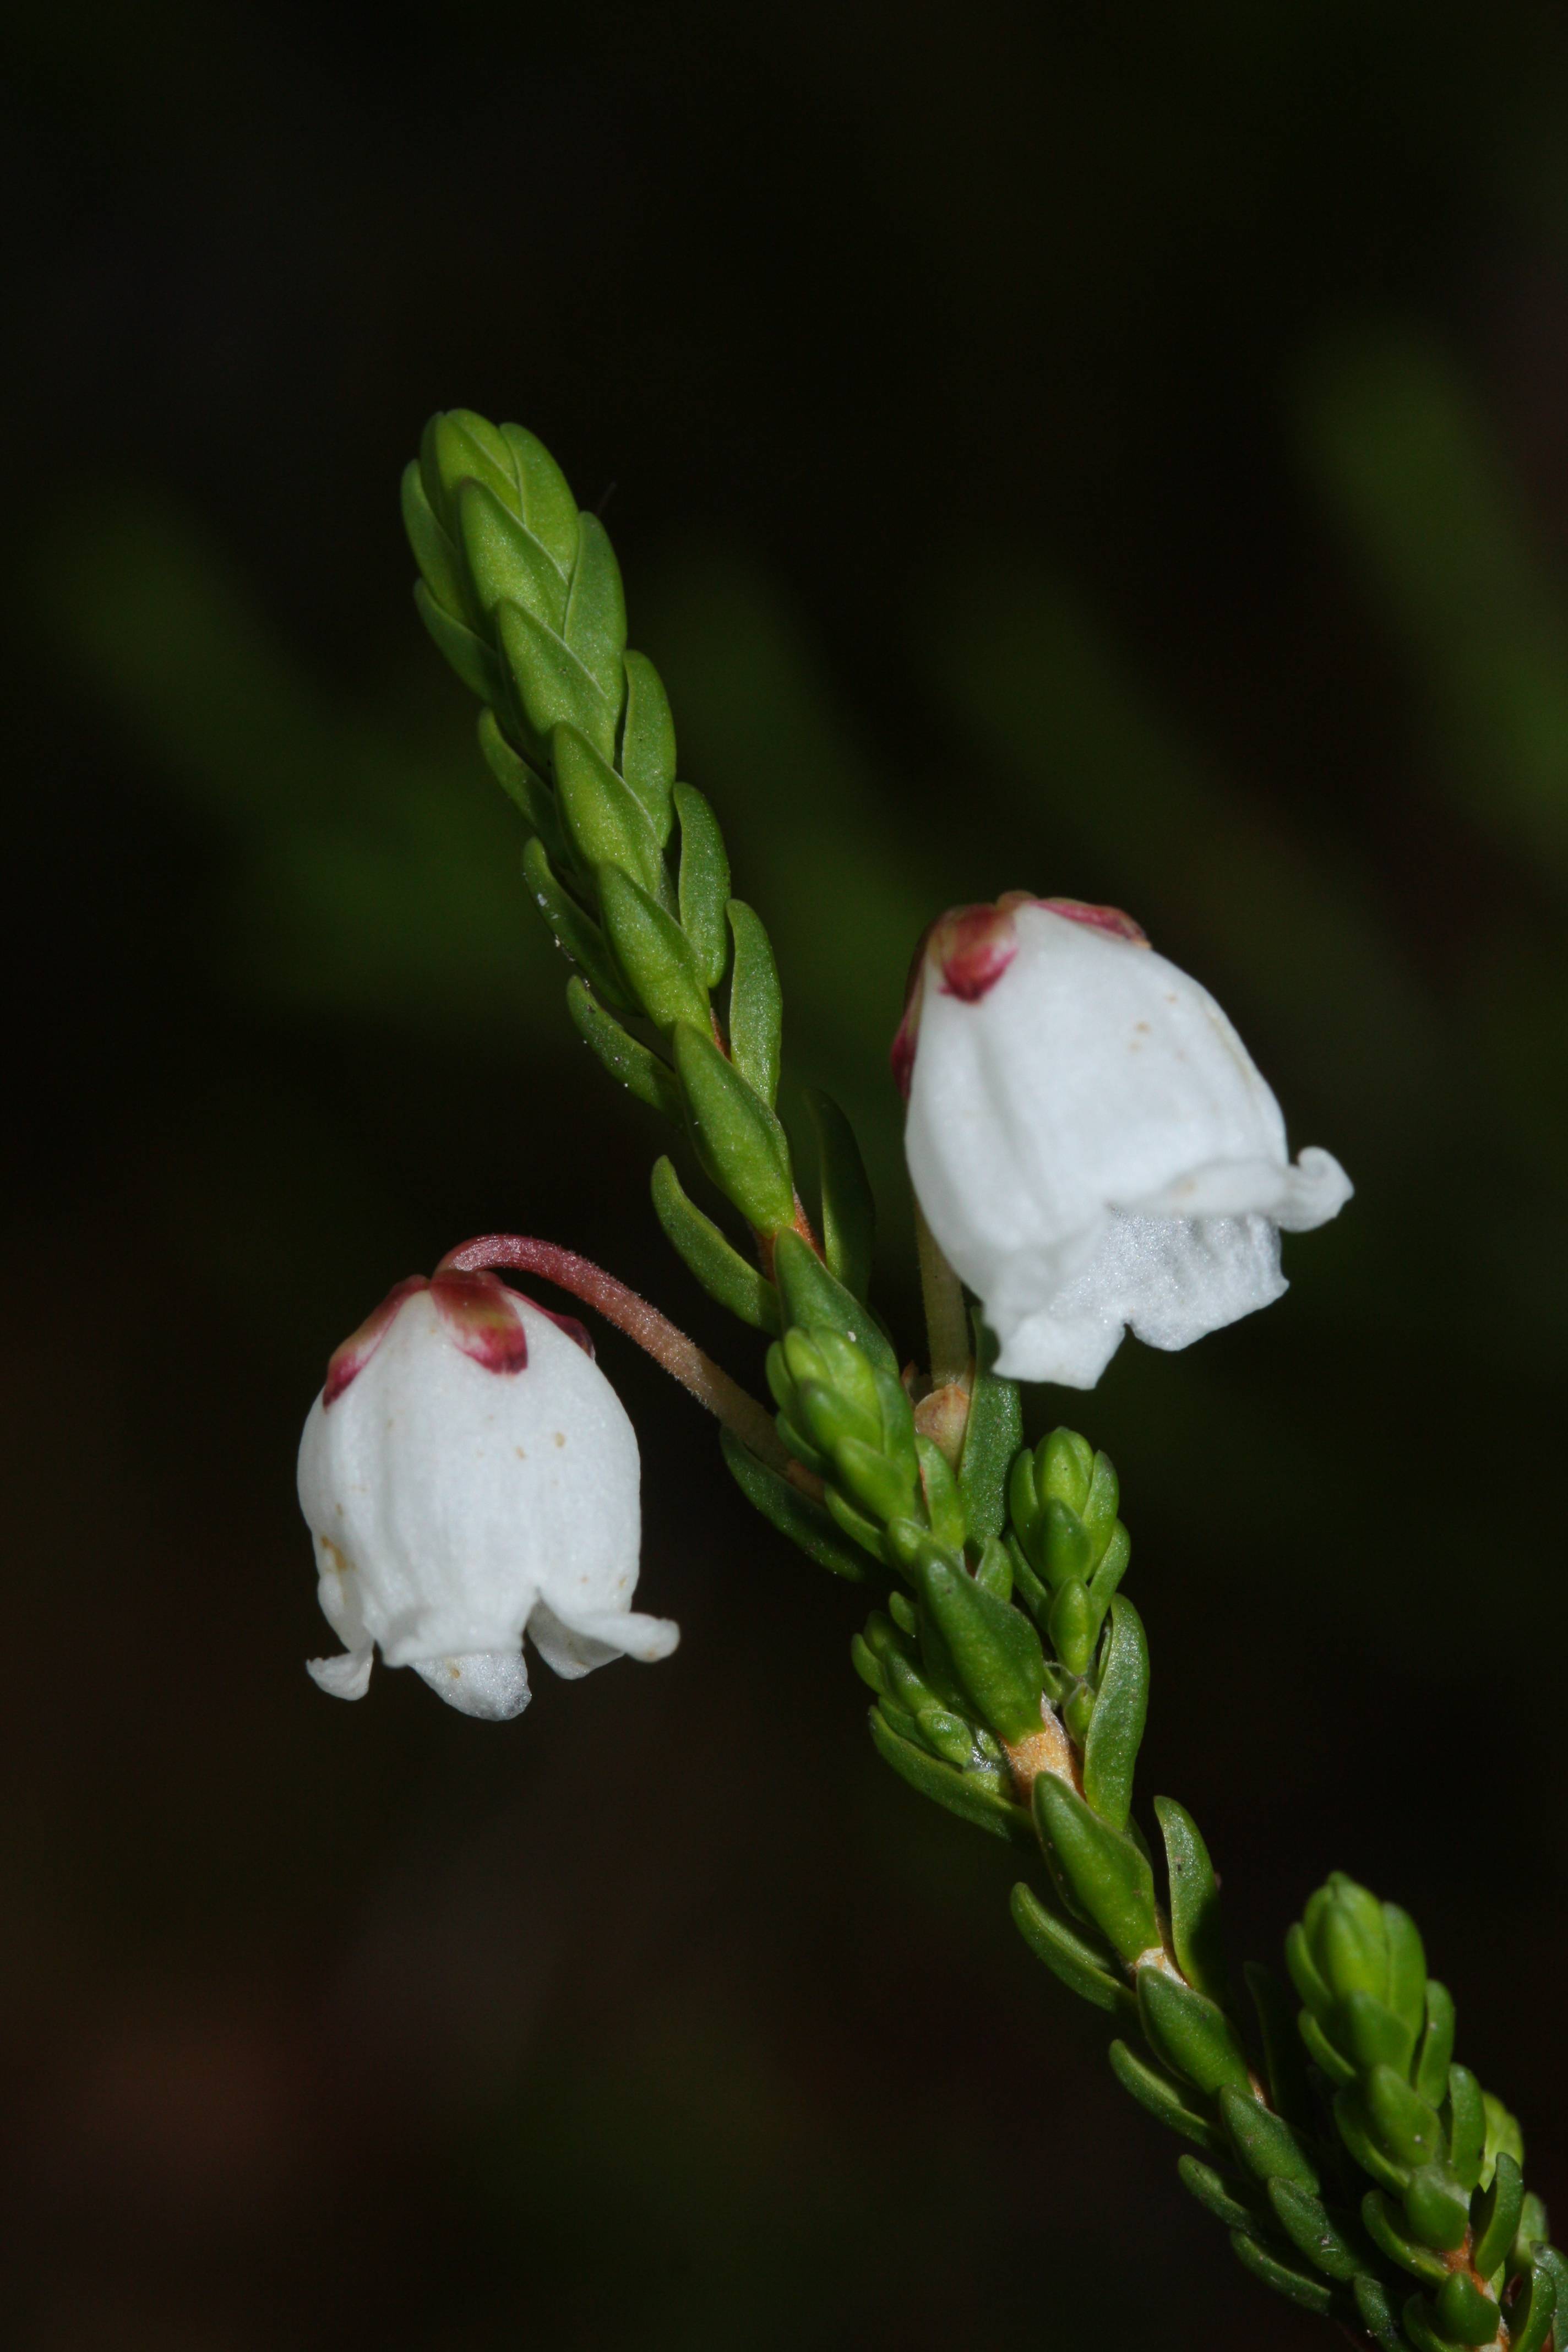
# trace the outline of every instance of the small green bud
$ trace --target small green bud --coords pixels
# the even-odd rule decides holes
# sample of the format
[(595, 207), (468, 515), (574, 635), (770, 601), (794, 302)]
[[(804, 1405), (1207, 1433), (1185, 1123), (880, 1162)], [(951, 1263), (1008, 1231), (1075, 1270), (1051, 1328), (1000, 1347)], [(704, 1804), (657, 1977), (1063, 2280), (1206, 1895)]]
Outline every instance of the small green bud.
[(880, 1435), (879, 1422), (868, 1420), (843, 1392), (818, 1381), (797, 1381), (796, 1389), (801, 1421), (812, 1440), (830, 1456), (840, 1443), (854, 1438), (879, 1452)]
[(859, 1344), (874, 1364), (898, 1381), (899, 1364), (890, 1344), (869, 1309), (837, 1280), (802, 1236), (791, 1229), (778, 1233), (774, 1251), (774, 1274), (790, 1323), (809, 1326), (828, 1324)]
[(1095, 1452), (1079, 1434), (1060, 1426), (1041, 1440), (1035, 1457), (1035, 1480), (1042, 1504), (1053, 1498), (1065, 1503), (1076, 1516), (1081, 1513), (1089, 1498), (1095, 1469)]
[(868, 1358), (856, 1344), (828, 1325), (812, 1326), (809, 1337), (824, 1368), (817, 1377), (827, 1382), (851, 1405), (872, 1434), (869, 1442), (881, 1442), (884, 1434), (882, 1406), (877, 1381)]
[(1308, 1934), (1318, 1968), (1331, 1992), (1341, 1998), (1358, 1990), (1386, 2000), (1389, 1981), (1388, 1939), (1381, 1906), (1369, 1893), (1340, 1876), (1330, 1882), (1331, 1897), (1314, 1919), (1308, 1917)]
[(831, 1452), (834, 1475), (854, 1501), (883, 1524), (910, 1515), (915, 1497), (915, 1484), (912, 1475), (877, 1448), (851, 1435), (836, 1442)]
[[(795, 1386), (790, 1369), (783, 1339), (769, 1346), (764, 1358), (764, 1374), (776, 1407), (782, 1412), (793, 1415), (796, 1409)], [(820, 1377), (820, 1368), (814, 1366), (806, 1377)], [(793, 1332), (785, 1335), (786, 1339), (795, 1337)]]
[(1072, 1673), (1081, 1675), (1087, 1673), (1091, 1660), (1098, 1624), (1087, 1588), (1075, 1578), (1058, 1588), (1050, 1612), (1049, 1633), (1058, 1655)]
[(1047, 1579), (1055, 1587), (1075, 1580), (1086, 1582), (1093, 1566), (1093, 1547), (1086, 1526), (1072, 1508), (1058, 1497), (1047, 1497), (1043, 1504), (1036, 1541), (1036, 1552)]
[[(811, 1381), (826, 1386), (832, 1384), (826, 1359), (811, 1333), (799, 1326), (792, 1326), (784, 1334), (778, 1347), (768, 1350), (770, 1362), (781, 1358), (794, 1389)], [(786, 1405), (786, 1399), (780, 1397), (781, 1409)]]

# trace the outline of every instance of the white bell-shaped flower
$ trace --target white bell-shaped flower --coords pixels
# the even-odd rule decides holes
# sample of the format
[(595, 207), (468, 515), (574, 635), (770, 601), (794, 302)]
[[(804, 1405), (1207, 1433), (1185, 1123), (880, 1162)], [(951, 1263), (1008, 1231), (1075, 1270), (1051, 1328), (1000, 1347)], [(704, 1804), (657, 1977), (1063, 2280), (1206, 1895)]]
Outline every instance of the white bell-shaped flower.
[(1012, 1378), (1093, 1386), (1130, 1327), (1149, 1344), (1176, 1349), (1280, 1297), (1279, 1231), (1314, 1228), (1338, 1213), (1352, 1187), (1331, 1154), (1310, 1148), (1291, 1165), (1280, 1108), (1222, 1010), (1201, 986), (1150, 948), (1139, 927), (1117, 910), (1011, 894), (995, 905), (956, 909), (933, 927), (917, 963), (893, 1064), (908, 1098), (906, 1150), (913, 1186), (931, 1231), (952, 1265), (978, 1297), (1001, 1344), (997, 1370)]
[(523, 1632), (559, 1675), (574, 1678), (621, 1654), (649, 1661), (668, 1655), (679, 1637), (675, 1624), (631, 1612), (640, 1547), (639, 1454), (632, 1425), (580, 1327), (549, 1314), (487, 1274), (443, 1273), (401, 1284), (335, 1355), (306, 1425), (299, 1458), (299, 1498), (315, 1540), (321, 1607), (346, 1649), (309, 1667), (321, 1688), (351, 1699), (365, 1694), (375, 1646), (388, 1665), (412, 1665), (444, 1699), (468, 1715), (505, 1720), (529, 1701)]

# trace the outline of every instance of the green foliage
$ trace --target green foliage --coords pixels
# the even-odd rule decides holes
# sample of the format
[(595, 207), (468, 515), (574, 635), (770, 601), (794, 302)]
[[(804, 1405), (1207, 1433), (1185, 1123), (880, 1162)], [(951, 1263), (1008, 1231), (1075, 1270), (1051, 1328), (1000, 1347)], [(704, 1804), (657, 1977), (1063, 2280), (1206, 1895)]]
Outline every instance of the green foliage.
[[(416, 603), (436, 644), (483, 705), (479, 734), (488, 763), (531, 827), (525, 866), (530, 889), (556, 943), (579, 969), (569, 998), (574, 1024), (602, 1065), (641, 1100), (688, 1129), (702, 1168), (766, 1244), (796, 1216), (790, 1147), (773, 1109), (778, 1081), (780, 997), (770, 942), (754, 911), (730, 898), (730, 866), (720, 825), (705, 797), (676, 778), (675, 732), (667, 696), (650, 661), (626, 647), (626, 610), (615, 553), (597, 517), (578, 512), (561, 471), (533, 435), (458, 410), (432, 419), (404, 482), (404, 520), (420, 573)], [(687, 1265), (730, 1306), (742, 1294), (728, 1257), (710, 1246), (665, 1184), (664, 1193)], [(730, 1034), (720, 1028), (710, 997), (729, 978)]]
[(724, 1458), (743, 1495), (764, 1519), (817, 1564), (852, 1581), (864, 1580), (867, 1571), (863, 1558), (842, 1540), (829, 1515), (793, 1485), (758, 1459), (727, 1429), (720, 1437)]
[(728, 1466), (759, 1514), (821, 1567), (863, 1582), (874, 1562), (905, 1580), (851, 1644), (879, 1752), (910, 1786), (965, 1821), (1037, 1853), (1051, 1892), (1016, 1887), (1013, 1916), (1029, 1946), (1063, 1984), (1141, 2037), (1110, 2044), (1110, 2066), (1129, 2094), (1195, 2147), (1180, 2172), (1253, 2275), (1291, 2302), (1391, 2352), (1492, 2344), (1505, 2317), (1514, 2352), (1543, 2352), (1568, 2275), (1524, 2179), (1518, 2126), (1453, 2058), (1454, 2014), (1407, 1915), (1338, 1875), (1314, 1895), (1286, 1947), (1300, 2013), (1273, 1977), (1247, 1970), (1257, 2033), (1233, 2010), (1222, 1944), (1217, 1880), (1198, 1825), (1173, 1800), (1156, 1799), (1164, 1884), (1132, 1810), (1151, 1681), (1141, 1615), (1119, 1589), (1131, 1556), (1114, 1467), (1078, 1433), (1060, 1427), (1026, 1447), (1016, 1386), (992, 1374), (980, 1324), (968, 1372), (926, 1401), (868, 1302), (873, 1226), (871, 1192), (849, 1122), (826, 1097), (810, 1098), (817, 1147), (820, 1237), (801, 1207), (789, 1138), (778, 1116), (784, 1004), (772, 943), (752, 907), (734, 897), (723, 835), (706, 798), (677, 779), (673, 721), (653, 666), (626, 647), (626, 604), (610, 541), (531, 435), (457, 411), (433, 422), (405, 484), (405, 519), (421, 573), (416, 600), (434, 640), (485, 708), (479, 731), (487, 764), (529, 826), (524, 874), (553, 938), (578, 969), (567, 990), (574, 1024), (610, 1076), (684, 1130), (714, 1188), (752, 1229), (754, 1265), (687, 1192), (668, 1157), (655, 1165), (652, 1197), (664, 1233), (698, 1281), (744, 1324), (775, 1335), (766, 1368), (790, 1476), (725, 1431)]
[(1093, 1776), (1105, 1775), (1103, 1795), (1110, 1811), (1125, 1813), (1131, 1792), (1131, 1775), (1146, 1714), (1148, 1665), (1140, 1622), (1131, 1611), (1106, 1634), (1106, 1619), (1131, 1556), (1131, 1538), (1117, 1515), (1120, 1485), (1110, 1461), (1075, 1432), (1059, 1427), (1012, 1460), (1006, 1486), (1009, 1529), (1022, 1600), (1052, 1643), (1068, 1679), (1062, 1694), (1062, 1714), (1076, 1745), (1085, 1749), (1109, 1675), (1110, 1714), (1096, 1745)]
[[(815, 1129), (818, 1155), (821, 1231), (824, 1258), (831, 1273), (856, 1298), (864, 1301), (868, 1294), (875, 1229), (875, 1202), (860, 1150), (848, 1119), (831, 1097), (818, 1089), (808, 1089), (805, 1100)], [(741, 959), (741, 933), (737, 929), (737, 963)], [(1017, 1388), (1005, 1384), (1016, 1400)]]

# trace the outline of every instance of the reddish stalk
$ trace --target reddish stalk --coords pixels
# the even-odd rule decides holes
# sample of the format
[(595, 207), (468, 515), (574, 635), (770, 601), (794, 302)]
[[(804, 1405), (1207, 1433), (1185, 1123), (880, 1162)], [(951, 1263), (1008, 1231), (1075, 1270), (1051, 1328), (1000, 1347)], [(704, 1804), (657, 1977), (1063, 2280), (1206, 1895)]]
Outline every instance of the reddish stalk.
[(542, 1277), (571, 1294), (635, 1341), (766, 1465), (807, 1493), (818, 1494), (818, 1482), (787, 1454), (766, 1411), (675, 1325), (635, 1292), (586, 1258), (542, 1240), (515, 1234), (479, 1236), (452, 1249), (441, 1260), (437, 1272), (517, 1271)]

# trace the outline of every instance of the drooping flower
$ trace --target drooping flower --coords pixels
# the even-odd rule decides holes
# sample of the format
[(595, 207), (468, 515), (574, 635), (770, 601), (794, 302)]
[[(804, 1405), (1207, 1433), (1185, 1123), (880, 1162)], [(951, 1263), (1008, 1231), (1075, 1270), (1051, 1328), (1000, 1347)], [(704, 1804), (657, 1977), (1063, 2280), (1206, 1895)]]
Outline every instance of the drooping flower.
[(315, 1541), (321, 1607), (346, 1648), (309, 1666), (322, 1689), (351, 1699), (365, 1694), (375, 1646), (388, 1665), (412, 1665), (445, 1700), (469, 1715), (502, 1720), (521, 1713), (529, 1697), (523, 1633), (558, 1674), (574, 1678), (621, 1654), (649, 1661), (668, 1655), (679, 1637), (674, 1623), (631, 1612), (640, 1546), (639, 1456), (633, 1427), (581, 1328), (510, 1291), (493, 1274), (445, 1272), (401, 1283), (333, 1357), (303, 1433), (299, 1460), (299, 1498)]
[(950, 1263), (978, 1297), (1001, 1344), (997, 1370), (1014, 1378), (1092, 1387), (1130, 1327), (1151, 1345), (1176, 1349), (1280, 1297), (1279, 1231), (1314, 1228), (1338, 1213), (1352, 1187), (1330, 1153), (1309, 1148), (1291, 1165), (1280, 1108), (1222, 1010), (1199, 984), (1152, 950), (1140, 928), (1119, 910), (1011, 893), (994, 905), (956, 908), (933, 926), (918, 957), (892, 1062), (908, 1101), (905, 1151), (923, 1216)]

